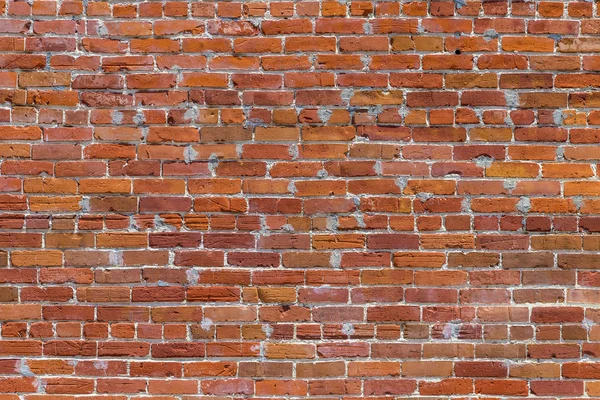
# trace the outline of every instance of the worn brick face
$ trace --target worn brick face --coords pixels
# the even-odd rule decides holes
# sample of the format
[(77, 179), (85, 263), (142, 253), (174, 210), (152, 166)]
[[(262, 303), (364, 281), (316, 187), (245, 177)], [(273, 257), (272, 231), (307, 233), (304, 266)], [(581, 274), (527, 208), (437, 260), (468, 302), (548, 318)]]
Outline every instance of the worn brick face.
[(169, 400), (263, 398), (479, 399), (600, 397), (600, 312), (600, 215), (599, 147), (600, 141), (600, 6), (593, 1), (481, 0), (416, 0), (172, 1), (0, 0), (0, 400), (147, 399)]

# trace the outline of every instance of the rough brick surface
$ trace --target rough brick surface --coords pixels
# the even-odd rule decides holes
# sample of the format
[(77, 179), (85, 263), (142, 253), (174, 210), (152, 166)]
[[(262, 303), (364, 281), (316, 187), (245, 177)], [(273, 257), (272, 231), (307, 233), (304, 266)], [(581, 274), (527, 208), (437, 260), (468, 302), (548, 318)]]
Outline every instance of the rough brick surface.
[(590, 1), (262, 1), (0, 1), (0, 400), (22, 400), (131, 399), (190, 400), (204, 398), (487, 398), (575, 398), (600, 396), (600, 252), (600, 182), (595, 164), (600, 160), (600, 6)]

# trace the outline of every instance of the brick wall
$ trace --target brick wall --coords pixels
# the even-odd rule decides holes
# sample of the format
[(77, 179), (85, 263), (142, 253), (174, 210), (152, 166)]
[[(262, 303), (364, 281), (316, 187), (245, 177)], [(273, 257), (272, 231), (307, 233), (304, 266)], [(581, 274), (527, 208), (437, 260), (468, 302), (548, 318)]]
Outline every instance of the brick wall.
[(349, 397), (444, 398), (571, 397), (600, 396), (600, 289), (600, 183), (597, 172), (600, 137), (600, 6), (588, 1), (247, 1), (0, 1), (0, 400), (22, 400), (129, 399), (192, 400), (201, 397), (236, 398)]

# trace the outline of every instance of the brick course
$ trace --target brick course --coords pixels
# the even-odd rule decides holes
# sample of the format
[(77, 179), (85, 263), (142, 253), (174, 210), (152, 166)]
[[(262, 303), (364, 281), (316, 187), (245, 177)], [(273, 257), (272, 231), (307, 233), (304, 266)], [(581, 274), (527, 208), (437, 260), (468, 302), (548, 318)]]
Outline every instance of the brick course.
[(600, 6), (590, 1), (326, 1), (102, 1), (0, 1), (0, 400), (10, 400), (121, 399), (276, 398), (544, 398), (600, 397), (600, 312), (600, 238), (600, 183), (596, 165), (600, 157), (600, 56)]

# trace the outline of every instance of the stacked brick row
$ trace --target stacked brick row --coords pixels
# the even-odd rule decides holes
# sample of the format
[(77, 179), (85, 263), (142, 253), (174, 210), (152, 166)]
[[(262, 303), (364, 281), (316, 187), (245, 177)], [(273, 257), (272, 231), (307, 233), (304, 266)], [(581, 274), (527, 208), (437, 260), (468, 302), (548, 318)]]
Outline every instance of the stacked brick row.
[(600, 182), (596, 165), (600, 159), (600, 5), (586, 1), (214, 1), (0, 1), (0, 400), (180, 400), (257, 398), (484, 399), (516, 398), (565, 399), (600, 397)]

